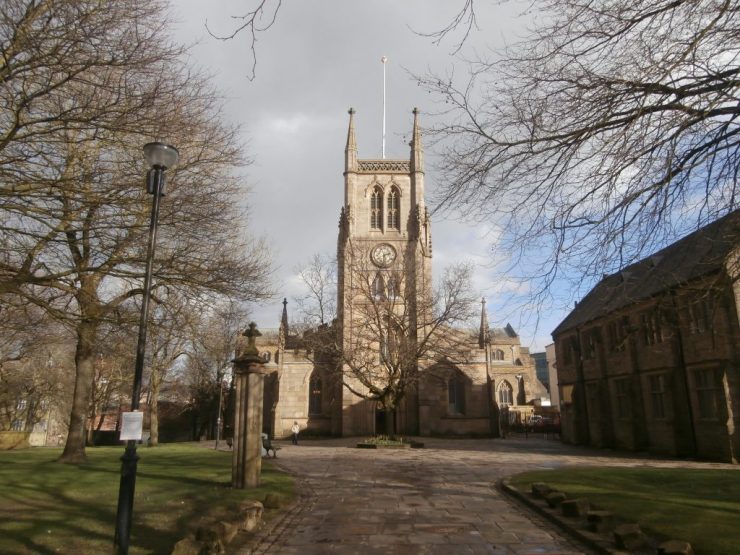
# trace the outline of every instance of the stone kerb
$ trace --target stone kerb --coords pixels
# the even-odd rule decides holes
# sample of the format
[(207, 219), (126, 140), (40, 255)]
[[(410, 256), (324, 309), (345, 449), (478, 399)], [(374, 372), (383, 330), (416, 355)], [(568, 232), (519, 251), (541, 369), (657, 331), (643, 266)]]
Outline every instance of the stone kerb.
[(531, 483), (531, 493), (521, 492), (504, 479), (498, 483), (499, 489), (525, 504), (563, 530), (599, 553), (610, 554), (621, 552), (640, 553), (656, 553), (668, 555), (693, 555), (692, 547), (688, 542), (676, 540), (665, 541), (659, 545), (655, 538), (647, 537), (637, 523), (621, 522), (611, 512), (592, 507), (586, 498), (569, 499), (564, 492), (560, 492), (543, 482)]
[(263, 524), (264, 505), (258, 501), (245, 501), (240, 506), (238, 513), (232, 519), (220, 521), (210, 526), (200, 527), (195, 531), (175, 544), (171, 555), (212, 555), (225, 553), (227, 545), (232, 542), (239, 532), (254, 532)]

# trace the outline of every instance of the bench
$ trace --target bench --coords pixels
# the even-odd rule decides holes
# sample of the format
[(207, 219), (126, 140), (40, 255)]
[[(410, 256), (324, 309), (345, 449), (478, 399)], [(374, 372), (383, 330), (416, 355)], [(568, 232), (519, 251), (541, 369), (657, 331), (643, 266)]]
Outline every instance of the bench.
[(272, 458), (277, 458), (277, 451), (280, 447), (273, 446), (269, 437), (263, 434), (262, 440), (262, 444), (267, 454), (267, 457), (270, 457), (270, 453), (272, 450)]

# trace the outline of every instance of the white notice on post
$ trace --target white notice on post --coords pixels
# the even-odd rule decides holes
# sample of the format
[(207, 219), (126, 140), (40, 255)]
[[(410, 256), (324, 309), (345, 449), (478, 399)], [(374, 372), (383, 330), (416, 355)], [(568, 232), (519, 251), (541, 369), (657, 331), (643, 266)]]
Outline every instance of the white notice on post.
[(122, 415), (122, 423), (120, 435), (120, 441), (133, 440), (138, 441), (142, 439), (143, 421), (143, 412), (124, 412)]

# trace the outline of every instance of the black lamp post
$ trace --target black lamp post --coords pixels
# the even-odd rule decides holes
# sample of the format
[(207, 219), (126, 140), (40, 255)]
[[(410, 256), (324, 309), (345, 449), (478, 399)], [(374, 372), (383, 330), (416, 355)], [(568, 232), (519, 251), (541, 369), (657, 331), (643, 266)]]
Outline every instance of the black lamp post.
[[(146, 144), (143, 148), (145, 157), (151, 168), (147, 174), (146, 184), (148, 193), (153, 194), (153, 199), (147, 249), (143, 297), (139, 326), (133, 390), (131, 405), (131, 412), (137, 411), (140, 403), (141, 388), (146, 342), (153, 259), (156, 240), (160, 198), (165, 192), (165, 170), (172, 167), (177, 163), (179, 156), (177, 149), (172, 146), (157, 142)], [(136, 440), (128, 439), (122, 461), (114, 546), (115, 552), (120, 555), (124, 555), (128, 553), (133, 507), (138, 457), (136, 453)]]

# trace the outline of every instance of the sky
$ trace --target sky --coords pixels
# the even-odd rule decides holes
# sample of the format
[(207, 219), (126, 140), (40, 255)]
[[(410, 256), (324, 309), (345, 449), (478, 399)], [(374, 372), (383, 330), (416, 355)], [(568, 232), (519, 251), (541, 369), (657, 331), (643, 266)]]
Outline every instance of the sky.
[[(253, 161), (243, 172), (248, 185), (249, 231), (267, 238), (274, 267), (275, 300), (252, 308), (251, 318), (262, 328), (277, 328), (284, 296), (290, 301), (303, 293), (296, 269), (316, 252), (335, 254), (339, 213), (343, 200), (343, 167), (349, 108), (354, 107), (359, 158), (379, 158), (381, 152), (383, 92), (383, 66), (380, 58), (386, 55), (386, 158), (408, 158), (413, 107), (419, 107), (423, 127), (425, 115), (440, 111), (439, 101), (418, 86), (412, 76), (429, 72), (464, 75), (467, 58), (517, 40), (527, 22), (518, 2), (477, 2), (478, 24), (457, 54), (453, 53), (461, 35), (454, 35), (437, 46), (431, 38), (419, 35), (446, 27), (465, 0), (284, 0), (273, 26), (257, 36), (255, 77), (251, 80), (252, 62), (249, 36), (243, 33), (228, 41), (218, 41), (207, 33), (206, 24), (216, 34), (231, 34), (237, 21), (230, 17), (244, 14), (257, 0), (220, 1), (172, 0), (173, 39), (192, 46), (190, 63), (211, 73), (213, 82), (226, 99), (224, 119), (242, 126), (247, 157)], [(512, 313), (506, 302), (509, 284), (498, 276), (490, 254), (496, 222), (476, 226), (461, 224), (454, 215), (433, 219), (432, 230), (434, 244), (433, 273), (439, 276), (444, 267), (461, 260), (475, 263), (474, 287), (479, 295), (486, 297), (490, 325), (503, 326), (509, 321), (521, 335), (522, 344), (537, 352), (551, 342), (550, 332), (566, 315), (559, 311), (535, 317), (531, 314)], [(427, 146), (425, 154), (427, 195), (438, 185), (434, 172), (435, 152)]]

